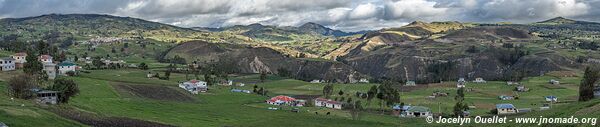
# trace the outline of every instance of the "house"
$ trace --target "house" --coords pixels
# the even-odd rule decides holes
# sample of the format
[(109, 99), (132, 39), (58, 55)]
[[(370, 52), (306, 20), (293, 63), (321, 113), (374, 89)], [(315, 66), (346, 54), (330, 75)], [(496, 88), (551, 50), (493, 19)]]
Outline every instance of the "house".
[(315, 80), (317, 79), (310, 81), (310, 83), (323, 83), (319, 80)]
[(467, 81), (463, 78), (459, 78), (458, 82), (465, 82)]
[(59, 92), (60, 91), (53, 91), (37, 89), (31, 89), (31, 91), (35, 93), (36, 97), (36, 99), (35, 97), (36, 102), (43, 104), (57, 104), (59, 100), (58, 96)]
[(359, 83), (369, 83), (369, 80), (365, 78), (361, 78), (359, 81)]
[(296, 99), (288, 96), (280, 95), (278, 96), (276, 96), (271, 98), (267, 100), (266, 99), (266, 103), (274, 105), (292, 105)]
[(44, 63), (43, 66), (43, 70), (47, 75), (49, 80), (50, 79), (55, 79), (56, 77), (56, 64), (50, 63)]
[(428, 107), (420, 106), (409, 106), (408, 109), (401, 114), (401, 117), (426, 117), (433, 116), (433, 115)]
[(507, 81), (507, 83), (506, 81), (507, 85), (510, 85), (508, 86), (513, 85), (519, 85), (519, 83), (517, 82)]
[(224, 86), (229, 86), (233, 85), (233, 81), (232, 80), (229, 80), (225, 81), (220, 81), (222, 82), (218, 84)]
[(4, 58), (0, 58), (0, 71), (11, 71), (16, 69), (15, 64), (15, 59), (14, 59), (10, 57), (6, 57)]
[(410, 106), (405, 105), (403, 106), (399, 105), (395, 105), (391, 108), (393, 109), (392, 114), (395, 116), (400, 116), (403, 112), (408, 110), (410, 107)]
[(17, 68), (23, 68), (24, 63), (26, 63), (26, 58), (27, 54), (22, 52), (20, 53), (16, 53), (10, 57), (14, 58), (12, 59), (15, 59), (14, 63), (15, 62), (16, 69)]
[(334, 101), (330, 99), (320, 98), (316, 98), (315, 101), (315, 107), (323, 107), (335, 109), (342, 109), (342, 103), (340, 102)]
[(40, 55), (38, 59), (39, 59), (40, 62), (45, 63), (53, 63), (53, 57), (49, 55)]
[(156, 76), (156, 75), (150, 72), (148, 72), (146, 76), (148, 77), (146, 78), (152, 78)]
[(479, 77), (477, 78), (472, 82), (477, 83), (486, 83), (486, 82), (483, 78)]
[(191, 81), (184, 82), (179, 84), (179, 87), (183, 89), (188, 91), (193, 94), (198, 94), (198, 92), (206, 92), (208, 91), (208, 87), (206, 82), (202, 81), (194, 80), (189, 80)]
[(545, 96), (545, 101), (548, 102), (557, 102), (557, 97), (555, 96)]
[(70, 71), (74, 72), (76, 71), (77, 65), (71, 62), (67, 61), (64, 61), (58, 64), (58, 70), (59, 74), (63, 75), (67, 75), (67, 72), (72, 72)]
[(551, 84), (555, 85), (559, 85), (560, 83), (560, 81), (553, 79), (552, 79), (548, 82)]
[(499, 98), (501, 100), (514, 100), (515, 99), (514, 96), (512, 96), (500, 95)]
[(497, 115), (516, 114), (519, 111), (511, 104), (497, 104), (496, 107)]
[(413, 81), (407, 81), (405, 84), (405, 86), (416, 86), (416, 83)]
[(529, 91), (529, 88), (527, 88), (523, 85), (518, 85), (515, 89), (516, 91), (521, 92), (525, 92)]
[(231, 92), (236, 92), (247, 93), (249, 93), (247, 94), (252, 93), (250, 90), (246, 90), (236, 89), (231, 89)]

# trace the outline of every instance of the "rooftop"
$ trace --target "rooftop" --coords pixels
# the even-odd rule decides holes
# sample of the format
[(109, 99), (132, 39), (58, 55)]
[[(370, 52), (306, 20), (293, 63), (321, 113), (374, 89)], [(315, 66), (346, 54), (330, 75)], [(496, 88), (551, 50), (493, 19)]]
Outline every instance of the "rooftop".
[(515, 108), (512, 104), (497, 104), (496, 107), (498, 109), (502, 109)]

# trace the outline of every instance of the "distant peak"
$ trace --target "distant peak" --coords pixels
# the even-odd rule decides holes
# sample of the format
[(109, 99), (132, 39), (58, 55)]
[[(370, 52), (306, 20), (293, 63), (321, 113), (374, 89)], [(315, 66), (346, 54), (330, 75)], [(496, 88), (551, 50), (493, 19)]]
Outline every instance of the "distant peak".
[(540, 22), (537, 23), (550, 23), (561, 24), (570, 23), (574, 23), (577, 21), (570, 19), (569, 19), (562, 17), (556, 17), (554, 18)]
[(418, 21), (414, 21), (407, 25), (419, 25), (428, 24), (426, 22), (420, 21), (416, 20)]
[(313, 22), (308, 22), (304, 24), (299, 27), (325, 27), (321, 25)]

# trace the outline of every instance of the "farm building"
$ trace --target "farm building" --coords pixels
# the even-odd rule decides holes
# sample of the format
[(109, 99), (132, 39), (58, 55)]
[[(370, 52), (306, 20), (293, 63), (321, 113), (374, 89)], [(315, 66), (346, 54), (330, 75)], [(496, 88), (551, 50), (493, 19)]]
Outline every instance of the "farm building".
[(278, 96), (273, 97), (268, 100), (265, 101), (269, 104), (276, 105), (293, 105), (295, 103), (296, 99), (288, 96), (280, 95)]
[(248, 93), (253, 93), (249, 90), (245, 90), (237, 89), (231, 89), (231, 92), (235, 92)]
[(600, 86), (597, 86), (594, 90), (594, 96), (598, 98), (600, 97)]
[(310, 83), (322, 83), (321, 80), (319, 80), (315, 79), (315, 80), (310, 81)]
[(45, 63), (53, 63), (53, 57), (49, 55), (40, 55), (38, 59), (39, 59), (40, 62)]
[(478, 77), (480, 78), (477, 78), (472, 82), (477, 83), (486, 83), (486, 81), (482, 78)]
[(512, 96), (500, 95), (499, 98), (501, 100), (514, 100), (515, 99), (514, 96)]
[(206, 82), (202, 81), (194, 80), (189, 80), (191, 81), (180, 83), (179, 86), (180, 88), (184, 88), (183, 89), (188, 91), (193, 94), (198, 94), (198, 92), (206, 92), (208, 91), (208, 87)]
[(45, 71), (47, 76), (48, 76), (48, 79), (55, 79), (56, 77), (56, 64), (50, 63), (44, 63), (43, 66), (43, 71)]
[(15, 59), (14, 59), (10, 57), (6, 57), (4, 58), (0, 58), (0, 70), (3, 71), (10, 71), (15, 70)]
[(330, 99), (320, 98), (316, 98), (315, 101), (315, 107), (325, 107), (335, 109), (342, 109), (342, 103), (340, 102), (334, 101)]
[(432, 116), (431, 110), (427, 107), (421, 106), (409, 106), (408, 109), (401, 114), (401, 117), (425, 117)]
[(395, 116), (400, 116), (403, 112), (408, 110), (410, 106), (405, 106), (407, 105), (403, 106), (399, 105), (395, 105), (392, 107), (393, 111), (392, 114)]
[(506, 84), (510, 86), (511, 85), (519, 85), (521, 83), (509, 81), (505, 83), (508, 83)]
[(529, 88), (527, 88), (523, 85), (518, 85), (515, 89), (516, 91), (521, 92), (525, 92), (529, 91)]
[(465, 82), (458, 82), (457, 84), (457, 88), (464, 88), (465, 86)]
[(560, 83), (560, 81), (553, 79), (552, 79), (548, 82), (551, 84), (555, 85), (559, 85)]
[(75, 72), (77, 68), (77, 65), (71, 62), (67, 61), (64, 61), (59, 64), (58, 65), (58, 70), (59, 74), (63, 75), (67, 75), (67, 72)]
[(558, 100), (556, 96), (546, 96), (544, 97), (546, 102), (557, 102), (557, 100)]
[(497, 104), (496, 106), (497, 114), (500, 115), (510, 114), (514, 114), (518, 112), (516, 108), (511, 104)]
[(32, 89), (30, 90), (36, 94), (36, 99), (35, 97), (36, 102), (44, 104), (57, 104), (58, 102), (58, 91), (52, 91), (36, 89)]
[(14, 63), (15, 62), (16, 69), (17, 68), (23, 68), (23, 64), (26, 62), (26, 58), (27, 54), (22, 52), (20, 53), (16, 53), (10, 57), (14, 58), (12, 59), (15, 59)]
[(416, 83), (413, 81), (407, 81), (405, 84), (405, 86), (416, 86)]

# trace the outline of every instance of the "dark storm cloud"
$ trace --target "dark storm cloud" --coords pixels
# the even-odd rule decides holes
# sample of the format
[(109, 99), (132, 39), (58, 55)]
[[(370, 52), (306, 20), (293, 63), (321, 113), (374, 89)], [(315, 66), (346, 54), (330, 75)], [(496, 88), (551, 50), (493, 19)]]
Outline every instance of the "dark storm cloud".
[(351, 31), (370, 29), (378, 29), (386, 27), (398, 27), (414, 20), (433, 21), (495, 22), (504, 21), (520, 23), (526, 23), (538, 21), (560, 16), (581, 20), (600, 21), (600, 0), (0, 0), (0, 17), (20, 17), (33, 16), (51, 13), (96, 13), (135, 17), (186, 27), (200, 26), (215, 27), (220, 27), (258, 23), (270, 25), (295, 26), (308, 22), (316, 22), (333, 28)]

